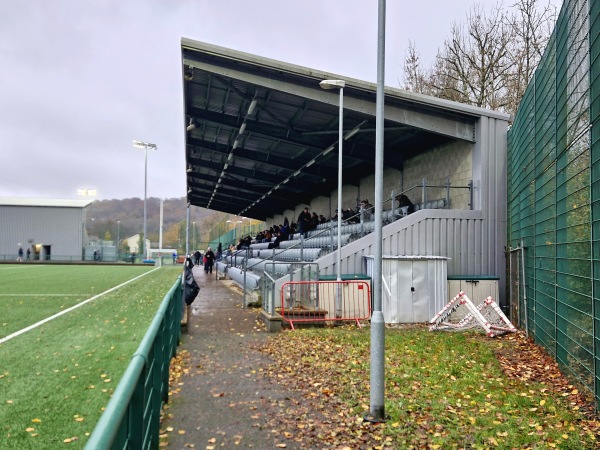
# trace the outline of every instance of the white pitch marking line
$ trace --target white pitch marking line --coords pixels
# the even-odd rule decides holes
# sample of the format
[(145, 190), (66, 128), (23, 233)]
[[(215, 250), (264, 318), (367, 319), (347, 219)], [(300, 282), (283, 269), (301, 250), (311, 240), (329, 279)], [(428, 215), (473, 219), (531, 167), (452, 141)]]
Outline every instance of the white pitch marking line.
[(138, 279), (151, 273), (156, 270), (161, 269), (158, 267), (121, 284), (85, 300), (75, 305), (38, 322), (0, 339), (0, 344), (2, 344), (13, 338), (25, 333), (42, 325), (50, 321), (82, 306), (96, 299), (120, 288)]
[[(24, 264), (26, 265), (20, 265), (16, 267), (0, 267), (0, 270), (13, 270), (30, 269), (32, 266), (28, 264)], [(42, 264), (36, 264), (35, 266), (36, 268), (43, 267), (49, 267), (48, 265)]]
[(71, 294), (29, 294), (25, 293), (21, 294), (14, 294), (0, 293), (0, 297), (58, 297), (79, 296), (84, 296), (89, 294), (82, 294), (84, 293), (78, 294), (75, 293)]

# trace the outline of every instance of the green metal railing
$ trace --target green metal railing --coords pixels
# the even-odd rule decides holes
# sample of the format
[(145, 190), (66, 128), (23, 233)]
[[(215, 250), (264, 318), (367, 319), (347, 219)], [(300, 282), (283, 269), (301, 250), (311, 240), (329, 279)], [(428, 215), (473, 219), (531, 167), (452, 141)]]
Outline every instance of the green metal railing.
[(180, 337), (182, 310), (182, 288), (180, 276), (164, 298), (150, 326), (126, 370), (105, 410), (97, 424), (86, 445), (84, 450), (127, 449), (145, 449), (158, 448), (160, 411), (163, 403), (168, 401), (168, 389), (170, 360), (174, 356)]
[(526, 91), (508, 136), (508, 248), (524, 252), (522, 259), (514, 258), (519, 280), (512, 290), (519, 313), (515, 320), (553, 356), (567, 375), (594, 394), (600, 408), (600, 119), (600, 0), (565, 0), (553, 34), (535, 74)]

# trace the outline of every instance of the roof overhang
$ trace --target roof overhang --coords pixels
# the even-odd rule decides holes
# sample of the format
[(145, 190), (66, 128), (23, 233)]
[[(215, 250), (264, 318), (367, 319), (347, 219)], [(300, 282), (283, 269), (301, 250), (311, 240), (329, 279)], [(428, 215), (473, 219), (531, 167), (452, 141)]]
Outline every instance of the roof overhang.
[[(327, 195), (337, 187), (338, 157), (339, 90), (322, 90), (318, 82), (327, 79), (340, 79), (345, 81), (343, 92), (343, 171), (345, 184), (356, 182), (374, 172), (375, 156), (376, 84), (294, 65), (183, 38), (182, 43), (182, 75), (184, 97), (188, 201), (192, 205), (263, 220), (321, 195)], [(406, 159), (454, 140), (475, 142), (475, 125), (482, 116), (506, 118), (504, 114), (392, 88), (385, 88), (384, 166), (401, 170)]]
[(38, 198), (28, 198), (7, 197), (3, 198), (0, 198), (0, 206), (12, 206), (35, 207), (51, 207), (74, 208), (84, 208), (93, 203), (93, 200), (69, 199), (60, 199)]

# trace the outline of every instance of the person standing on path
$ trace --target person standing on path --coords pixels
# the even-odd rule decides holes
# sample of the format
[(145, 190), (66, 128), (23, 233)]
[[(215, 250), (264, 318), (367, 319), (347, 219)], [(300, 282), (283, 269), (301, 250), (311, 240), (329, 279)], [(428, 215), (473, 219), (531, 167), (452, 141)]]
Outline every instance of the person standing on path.
[(17, 261), (18, 262), (22, 262), (23, 260), (23, 249), (21, 245), (19, 244), (18, 254)]
[(206, 274), (211, 273), (212, 273), (212, 268), (214, 263), (215, 255), (213, 251), (212, 252), (211, 247), (208, 247), (206, 253), (205, 251), (204, 257), (205, 261), (204, 270)]

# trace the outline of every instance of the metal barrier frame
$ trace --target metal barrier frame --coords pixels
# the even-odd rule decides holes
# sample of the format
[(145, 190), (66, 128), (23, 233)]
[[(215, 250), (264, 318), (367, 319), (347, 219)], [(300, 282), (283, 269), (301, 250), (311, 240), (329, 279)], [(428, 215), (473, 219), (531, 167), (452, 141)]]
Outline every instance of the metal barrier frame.
[[(360, 320), (369, 320), (371, 316), (372, 302), (370, 284), (365, 281), (344, 280), (340, 281), (292, 281), (284, 283), (281, 288), (281, 305), (279, 313), (294, 331), (294, 323), (308, 323), (342, 321), (355, 321), (357, 326), (361, 327)], [(313, 289), (316, 294), (314, 308), (303, 305), (299, 308), (295, 308), (291, 305), (300, 301), (294, 299), (294, 293), (298, 291), (309, 291)], [(352, 300), (342, 294), (349, 290), (354, 284), (359, 291), (365, 289), (365, 293), (359, 301), (351, 304)], [(334, 313), (332, 316), (329, 310), (321, 309), (324, 293), (328, 293), (329, 303), (334, 303)], [(286, 298), (288, 290), (292, 294)], [(365, 304), (359, 304), (362, 300)]]
[(159, 423), (162, 404), (168, 402), (170, 361), (174, 355), (181, 336), (182, 296), (181, 274), (163, 300), (136, 352), (133, 356), (105, 410), (101, 416), (83, 450), (126, 449), (145, 449), (158, 448), (159, 440)]

